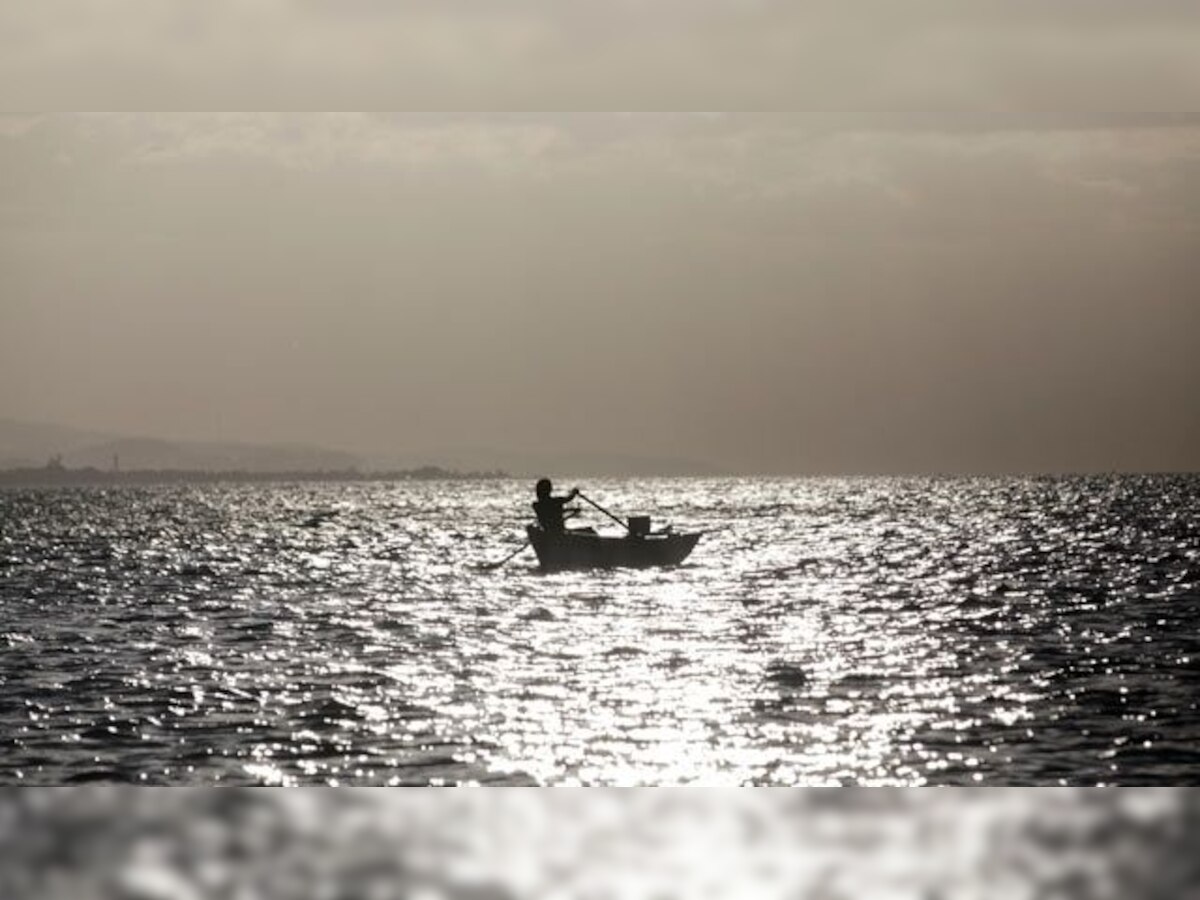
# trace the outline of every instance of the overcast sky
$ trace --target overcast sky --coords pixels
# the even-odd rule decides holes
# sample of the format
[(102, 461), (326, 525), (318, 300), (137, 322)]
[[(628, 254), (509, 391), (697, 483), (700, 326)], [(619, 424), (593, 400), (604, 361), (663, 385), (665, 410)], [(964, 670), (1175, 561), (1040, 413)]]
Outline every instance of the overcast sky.
[(463, 446), (521, 450), (633, 452), (697, 458), (752, 472), (1200, 468), (1200, 118), (1108, 115), (214, 115), (6, 116), (0, 128), (0, 415), (179, 438), (303, 441), (371, 453)]
[(1200, 99), (1200, 5), (1193, 0), (503, 0), (211, 0), (172, 3), (159, 0), (40, 0), (0, 4), (0, 107), (11, 109), (572, 109), (1075, 110), (1197, 110)]

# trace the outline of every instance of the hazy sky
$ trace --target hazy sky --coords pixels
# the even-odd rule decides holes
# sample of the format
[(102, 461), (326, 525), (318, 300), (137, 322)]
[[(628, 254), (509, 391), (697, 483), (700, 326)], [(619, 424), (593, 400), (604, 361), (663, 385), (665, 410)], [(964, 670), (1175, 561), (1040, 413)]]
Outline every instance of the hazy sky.
[(1088, 110), (1197, 110), (1200, 98), (1200, 5), (1193, 0), (503, 0), (210, 0), (172, 3), (159, 0), (42, 0), (0, 4), (0, 109), (561, 109)]
[(1200, 117), (1012, 114), (905, 115), (155, 115), (8, 117), (0, 121), (0, 415), (168, 437), (303, 441), (373, 453), (457, 446), (679, 455), (758, 472), (1200, 468)]

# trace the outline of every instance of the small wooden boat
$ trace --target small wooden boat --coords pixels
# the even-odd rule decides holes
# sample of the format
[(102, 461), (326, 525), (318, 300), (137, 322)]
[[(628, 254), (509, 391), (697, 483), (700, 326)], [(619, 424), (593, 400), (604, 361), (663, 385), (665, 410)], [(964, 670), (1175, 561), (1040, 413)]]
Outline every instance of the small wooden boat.
[(623, 536), (603, 536), (591, 531), (568, 531), (558, 534), (548, 532), (537, 526), (529, 525), (526, 531), (542, 568), (551, 571), (570, 569), (671, 566), (681, 563), (695, 547), (700, 537), (700, 533), (675, 533), (668, 530), (643, 534), (633, 531)]

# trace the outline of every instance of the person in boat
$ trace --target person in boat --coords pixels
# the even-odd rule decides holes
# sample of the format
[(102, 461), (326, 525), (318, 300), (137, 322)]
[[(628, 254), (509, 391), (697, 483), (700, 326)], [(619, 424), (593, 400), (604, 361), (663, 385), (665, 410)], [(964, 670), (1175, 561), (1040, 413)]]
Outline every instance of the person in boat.
[(552, 494), (553, 486), (549, 478), (541, 478), (536, 484), (535, 490), (537, 499), (532, 505), (537, 516), (538, 522), (542, 529), (549, 533), (561, 534), (565, 532), (565, 520), (564, 509), (565, 505), (579, 495), (580, 491), (576, 486), (570, 493), (564, 496), (557, 497)]

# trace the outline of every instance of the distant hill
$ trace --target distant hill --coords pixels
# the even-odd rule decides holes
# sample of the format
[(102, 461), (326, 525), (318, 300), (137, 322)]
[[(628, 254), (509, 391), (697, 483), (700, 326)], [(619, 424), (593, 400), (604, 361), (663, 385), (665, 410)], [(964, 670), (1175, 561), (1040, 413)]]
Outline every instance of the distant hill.
[(51, 456), (68, 454), (94, 444), (113, 439), (114, 435), (56, 425), (29, 422), (0, 418), (0, 468), (11, 468), (44, 464)]
[(310, 445), (233, 442), (180, 441), (115, 434), (0, 418), (0, 469), (40, 467), (57, 457), (66, 468), (111, 471), (116, 456), (121, 470), (260, 473), (340, 471), (355, 469), (366, 471), (410, 470), (431, 464), (462, 472), (503, 470), (521, 478), (549, 475), (605, 477), (695, 475), (699, 476), (729, 474), (719, 467), (700, 460), (592, 451), (553, 453), (535, 453), (491, 448), (447, 448), (430, 451), (371, 455), (367, 457)]
[(92, 467), (103, 470), (113, 469), (115, 455), (121, 469), (268, 472), (344, 470), (362, 466), (361, 458), (349, 453), (304, 445), (174, 441), (152, 438), (128, 437), (57, 426), (0, 419), (0, 468), (43, 465), (51, 458), (60, 457), (62, 464), (70, 468)]
[(63, 465), (74, 468), (91, 466), (102, 469), (111, 468), (116, 457), (122, 469), (170, 469), (200, 471), (235, 471), (258, 472), (341, 470), (357, 467), (360, 463), (358, 457), (348, 453), (298, 445), (263, 445), (234, 443), (180, 442), (152, 439), (129, 438), (107, 441), (63, 454)]

